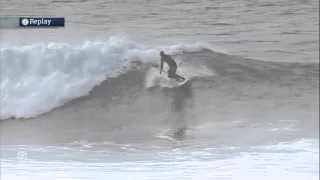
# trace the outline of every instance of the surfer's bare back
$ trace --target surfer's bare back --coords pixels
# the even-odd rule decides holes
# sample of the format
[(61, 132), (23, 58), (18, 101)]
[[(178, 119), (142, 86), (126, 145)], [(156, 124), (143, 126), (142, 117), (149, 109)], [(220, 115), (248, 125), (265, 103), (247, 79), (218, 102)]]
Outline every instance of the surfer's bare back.
[(161, 63), (160, 70), (160, 74), (162, 73), (163, 67), (163, 62), (166, 62), (168, 64), (169, 68), (168, 73), (168, 77), (171, 78), (177, 79), (182, 81), (186, 79), (176, 74), (177, 66), (176, 62), (175, 62), (171, 56), (166, 54), (162, 51), (160, 52), (161, 60), (160, 58)]

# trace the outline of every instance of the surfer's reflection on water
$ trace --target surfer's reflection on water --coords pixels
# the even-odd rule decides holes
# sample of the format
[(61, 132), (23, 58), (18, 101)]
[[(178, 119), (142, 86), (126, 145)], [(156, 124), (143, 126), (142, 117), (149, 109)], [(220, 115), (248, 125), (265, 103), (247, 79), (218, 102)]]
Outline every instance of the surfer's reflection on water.
[(188, 127), (186, 120), (187, 116), (188, 108), (185, 107), (189, 106), (193, 107), (193, 97), (192, 86), (191, 82), (186, 82), (186, 83), (178, 87), (174, 88), (172, 92), (172, 96), (173, 100), (171, 104), (171, 112), (174, 117), (174, 128), (175, 130), (173, 134), (175, 138), (179, 139), (183, 138)]
[(186, 83), (178, 87), (174, 88), (173, 95), (173, 101), (171, 104), (171, 111), (173, 112), (182, 111), (186, 105), (188, 100), (192, 99), (193, 95), (192, 90), (192, 86), (190, 82), (186, 82)]

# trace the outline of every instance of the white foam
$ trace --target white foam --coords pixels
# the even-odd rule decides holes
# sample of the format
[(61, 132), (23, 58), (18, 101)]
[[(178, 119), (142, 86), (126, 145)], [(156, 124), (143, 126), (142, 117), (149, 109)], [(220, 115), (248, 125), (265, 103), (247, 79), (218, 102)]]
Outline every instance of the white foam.
[(111, 38), (106, 42), (89, 42), (77, 47), (73, 47), (66, 44), (59, 44), (55, 43), (45, 44), (37, 44), (21, 47), (9, 47), (1, 48), (1, 118), (15, 117), (19, 118), (24, 117), (32, 117), (41, 114), (61, 105), (67, 101), (88, 94), (93, 87), (103, 81), (106, 76), (113, 76), (121, 71), (126, 61), (124, 56), (128, 50), (139, 47), (135, 44), (118, 38)]
[[(219, 148), (211, 148), (205, 151), (192, 147), (189, 142), (187, 146), (183, 144), (178, 146), (169, 146), (167, 150), (156, 149), (156, 151), (144, 151), (136, 153), (133, 151), (126, 153), (120, 152), (123, 157), (119, 159), (119, 151), (115, 154), (104, 151), (108, 150), (99, 148), (97, 150), (73, 148), (63, 149), (58, 148), (48, 149), (44, 154), (47, 156), (41, 156), (41, 151), (37, 151), (30, 159), (17, 162), (17, 159), (10, 159), (2, 158), (1, 161), (3, 179), (78, 179), (111, 179), (159, 179), (163, 180), (180, 179), (219, 179), (242, 180), (268, 180), (272, 179), (319, 180), (319, 139), (305, 139), (292, 143), (288, 143), (281, 151), (273, 152), (263, 146), (258, 146), (262, 151), (252, 151), (250, 146), (239, 151), (227, 148), (228, 151), (219, 151)], [(170, 141), (170, 138), (165, 137), (170, 130), (170, 128), (158, 135), (163, 137), (159, 137)], [(18, 169), (23, 176), (17, 176)], [(172, 141), (178, 144), (184, 142)], [(312, 151), (305, 151), (311, 147)], [(299, 151), (290, 152), (291, 149)], [(226, 148), (220, 148), (220, 150), (224, 150)]]
[(1, 110), (0, 119), (6, 119), (11, 117), (20, 118), (29, 118), (42, 114), (71, 100), (88, 94), (94, 86), (98, 85), (108, 77), (115, 76), (122, 72), (129, 63), (133, 61), (138, 61), (147, 64), (159, 64), (159, 50), (166, 50), (170, 53), (176, 54), (185, 51), (197, 51), (203, 48), (200, 44), (186, 45), (176, 45), (165, 47), (149, 47), (143, 46), (120, 37), (112, 37), (105, 42), (87, 42), (78, 46), (73, 46), (66, 44), (57, 43), (41, 44), (35, 44), (19, 47), (15, 47), (2, 45), (1, 50)]

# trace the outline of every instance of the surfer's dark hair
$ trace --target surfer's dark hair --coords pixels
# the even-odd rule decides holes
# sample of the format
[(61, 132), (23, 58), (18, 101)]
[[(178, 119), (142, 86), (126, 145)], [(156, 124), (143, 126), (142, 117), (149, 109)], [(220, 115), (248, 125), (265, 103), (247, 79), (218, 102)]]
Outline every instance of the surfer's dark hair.
[(160, 53), (161, 56), (165, 54), (164, 53), (162, 50)]

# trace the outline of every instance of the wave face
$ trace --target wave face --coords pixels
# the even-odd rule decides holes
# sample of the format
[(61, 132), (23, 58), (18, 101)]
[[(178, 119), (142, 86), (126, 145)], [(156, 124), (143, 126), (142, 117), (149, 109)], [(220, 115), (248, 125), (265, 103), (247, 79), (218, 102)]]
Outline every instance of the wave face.
[(145, 47), (120, 37), (111, 37), (107, 42), (87, 42), (79, 46), (73, 46), (66, 44), (53, 43), (45, 44), (35, 44), (19, 47), (11, 47), (1, 46), (1, 119), (16, 118), (31, 118), (50, 111), (54, 108), (61, 106), (71, 100), (88, 95), (93, 88), (108, 78), (127, 72), (133, 62), (139, 62), (143, 64), (157, 64), (159, 60), (159, 50), (161, 49), (171, 54), (177, 54), (188, 51), (198, 51), (204, 48), (206, 44), (200, 43), (193, 45), (178, 45), (163, 47)]

